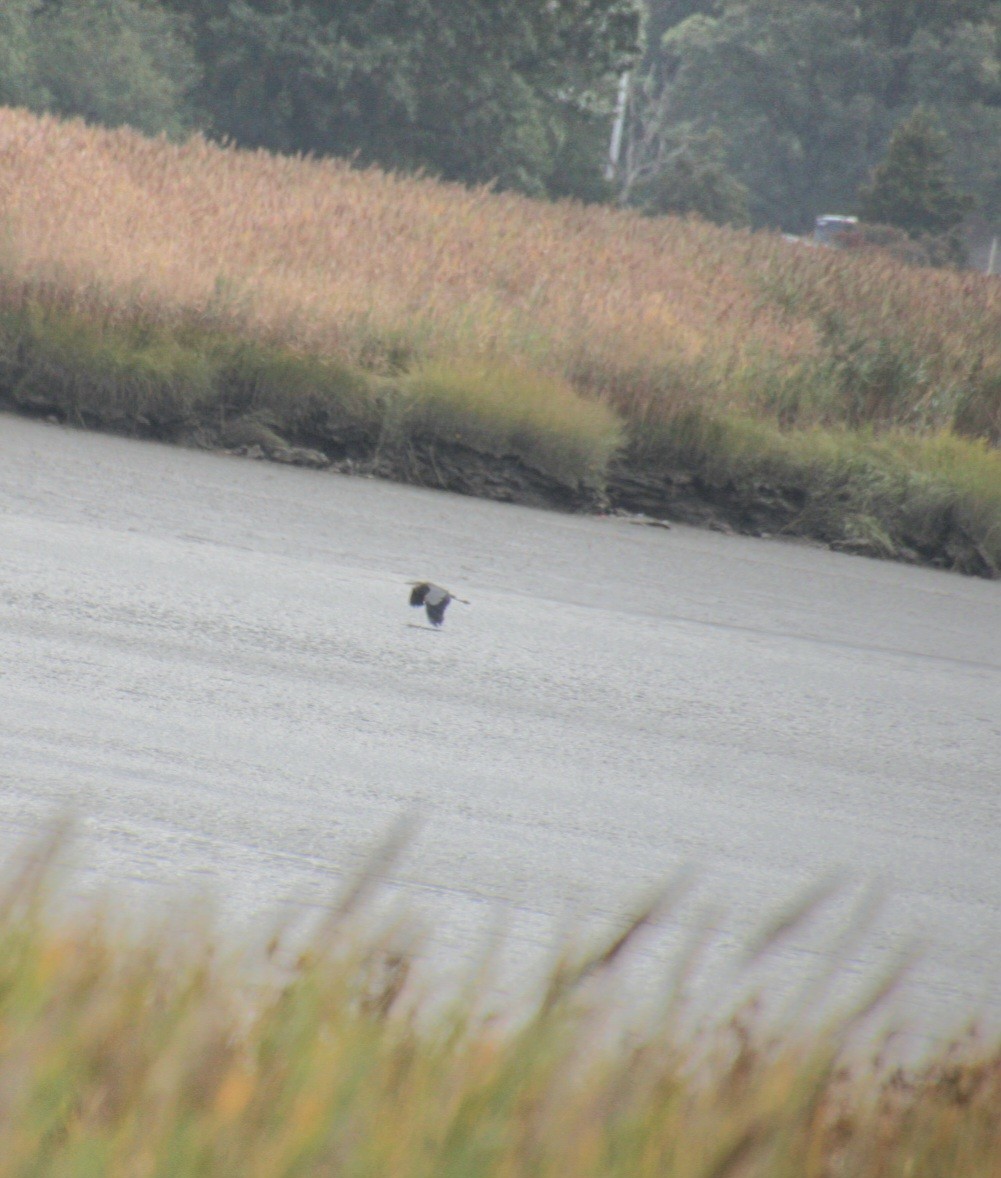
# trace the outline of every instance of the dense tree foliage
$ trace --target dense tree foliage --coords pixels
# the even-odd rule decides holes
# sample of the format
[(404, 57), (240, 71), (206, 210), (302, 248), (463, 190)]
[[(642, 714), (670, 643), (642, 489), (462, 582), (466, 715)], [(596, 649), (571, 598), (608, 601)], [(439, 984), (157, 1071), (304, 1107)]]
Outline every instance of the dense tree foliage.
[(37, 79), (33, 18), (38, 5), (37, 0), (8, 0), (0, 10), (0, 103), (7, 105), (22, 105), (38, 107), (44, 103), (46, 96)]
[(213, 130), (242, 142), (280, 150), (353, 155), (393, 167), (426, 169), (450, 179), (495, 182), (535, 193), (561, 187), (573, 189), (574, 157), (584, 145), (593, 153), (587, 186), (600, 174), (601, 143), (606, 139), (616, 78), (632, 61), (638, 45), (639, 12), (629, 0), (386, 0), (164, 0), (192, 19), (205, 78), (197, 96)]
[(726, 166), (724, 141), (717, 129), (701, 136), (695, 136), (677, 143), (664, 157), (656, 171), (634, 183), (631, 193), (631, 202), (651, 214), (675, 213), (683, 215), (693, 213), (718, 224), (744, 226), (749, 223), (748, 190), (731, 175)]
[(152, 0), (45, 0), (35, 6), (36, 76), (51, 109), (63, 115), (76, 115), (109, 125), (130, 124), (148, 132), (180, 133), (191, 122), (186, 99), (200, 72), (185, 36), (184, 22)]
[[(976, 194), (984, 212), (1001, 217), (1001, 4), (993, 0), (683, 0), (652, 0), (648, 30), (659, 39), (647, 48), (642, 74), (634, 82), (629, 141), (620, 180), (626, 200), (637, 181), (648, 182), (684, 143), (715, 128), (725, 139), (725, 164), (732, 177), (747, 188), (753, 222), (803, 230), (819, 212), (851, 211), (858, 205), (857, 194), (884, 153), (892, 129), (922, 103), (934, 111), (950, 143), (949, 164), (962, 187)], [(665, 28), (665, 17), (681, 16)]]
[(199, 67), (187, 38), (186, 23), (153, 0), (5, 0), (0, 12), (0, 102), (81, 117), (109, 125), (129, 124), (148, 132), (178, 134), (194, 124), (187, 98), (198, 77)]
[(993, 6), (992, 0), (856, 0), (861, 32), (885, 46), (905, 48), (919, 31), (938, 32), (962, 22), (975, 22), (985, 19)]
[(944, 234), (958, 225), (969, 208), (971, 201), (957, 190), (947, 171), (948, 140), (925, 108), (918, 107), (911, 116), (893, 132), (884, 161), (875, 169), (871, 182), (861, 190), (861, 212), (866, 221), (894, 225), (913, 234), (927, 233)]

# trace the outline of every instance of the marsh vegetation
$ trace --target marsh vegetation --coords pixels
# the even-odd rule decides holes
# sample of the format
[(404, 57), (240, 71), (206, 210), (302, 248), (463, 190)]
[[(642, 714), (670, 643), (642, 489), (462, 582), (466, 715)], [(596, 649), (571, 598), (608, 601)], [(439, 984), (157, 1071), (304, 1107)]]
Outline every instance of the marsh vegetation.
[(1001, 285), (979, 274), (906, 267), (878, 254), (860, 257), (788, 243), (777, 235), (724, 229), (691, 219), (649, 218), (606, 207), (555, 204), (320, 161), (217, 147), (197, 138), (180, 145), (9, 110), (1, 111), (3, 240), (0, 264), (0, 397), (10, 407), (98, 427), (211, 445), (301, 446), (394, 476), (464, 489), (454, 469), (476, 458), (530, 472), (562, 506), (638, 505), (622, 487), (638, 477), (644, 503), (670, 516), (681, 485), (726, 507), (733, 527), (803, 535), (873, 554), (923, 560), (993, 576), (1001, 561)]

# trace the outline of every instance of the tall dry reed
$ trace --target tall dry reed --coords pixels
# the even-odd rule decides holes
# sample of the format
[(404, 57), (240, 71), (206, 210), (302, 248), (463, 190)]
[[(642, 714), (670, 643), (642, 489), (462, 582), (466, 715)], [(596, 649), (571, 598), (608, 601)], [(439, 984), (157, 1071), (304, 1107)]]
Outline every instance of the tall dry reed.
[[(433, 360), (464, 354), (533, 366), (607, 399), (634, 421), (654, 420), (691, 408), (774, 412), (783, 421), (870, 420), (920, 428), (967, 422), (976, 433), (1001, 427), (994, 410), (1001, 393), (1001, 285), (976, 275), (910, 270), (891, 261), (791, 246), (777, 236), (742, 233), (672, 218), (646, 219), (629, 212), (542, 202), (309, 159), (292, 159), (216, 146), (196, 138), (183, 145), (0, 109), (0, 201), (3, 299), (20, 300), (30, 291), (102, 319), (212, 324), (375, 368), (402, 356)], [(865, 386), (852, 402), (852, 385)]]

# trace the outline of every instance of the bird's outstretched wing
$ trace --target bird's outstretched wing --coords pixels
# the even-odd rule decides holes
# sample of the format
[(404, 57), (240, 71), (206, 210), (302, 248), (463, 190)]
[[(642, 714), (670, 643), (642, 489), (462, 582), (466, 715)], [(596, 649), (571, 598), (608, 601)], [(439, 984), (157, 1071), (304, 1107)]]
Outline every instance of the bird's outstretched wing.
[(429, 597), (425, 604), (426, 612), (431, 624), (437, 627), (442, 625), (446, 609), (451, 598), (447, 595), (433, 603)]

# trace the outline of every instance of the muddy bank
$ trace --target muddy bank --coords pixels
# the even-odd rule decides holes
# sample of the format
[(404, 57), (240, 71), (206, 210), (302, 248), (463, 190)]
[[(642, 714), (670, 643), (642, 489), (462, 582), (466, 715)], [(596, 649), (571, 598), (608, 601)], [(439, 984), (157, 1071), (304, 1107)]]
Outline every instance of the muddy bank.
[(713, 480), (683, 469), (654, 470), (618, 465), (609, 473), (608, 500), (614, 508), (697, 526), (761, 537), (777, 536), (812, 540), (837, 551), (930, 566), (993, 579), (1000, 572), (978, 541), (966, 531), (954, 510), (931, 520), (923, 520), (921, 529), (902, 527), (899, 537), (854, 530), (852, 518), (839, 515), (805, 487), (754, 480)]
[(234, 455), (450, 491), (479, 498), (568, 512), (629, 514), (641, 522), (664, 526), (672, 522), (750, 536), (795, 538), (817, 542), (838, 551), (941, 568), (993, 579), (1001, 572), (980, 543), (963, 526), (954, 509), (921, 521), (920, 530), (901, 527), (897, 535), (865, 529), (806, 487), (752, 479), (715, 478), (679, 464), (652, 466), (626, 451), (611, 464), (601, 486), (573, 485), (532, 467), (515, 455), (487, 453), (437, 437), (410, 435), (404, 440), (366, 429), (339, 430), (306, 425), (279, 433), (273, 424), (250, 416), (219, 426), (202, 424), (195, 428), (165, 429), (141, 420), (129, 423), (70, 419), (56, 398), (14, 398), (0, 394), (0, 408), (64, 423), (180, 444)]
[(888, 547), (886, 538), (857, 534), (835, 522), (828, 510), (819, 510), (806, 489), (757, 481), (713, 480), (684, 469), (650, 469), (625, 457), (610, 466), (604, 487), (569, 486), (509, 455), (491, 455), (438, 439), (418, 438), (401, 445), (363, 446), (325, 448), (254, 443), (233, 448), (203, 437), (199, 443), (228, 453), (390, 480), (502, 502), (569, 512), (629, 514), (650, 525), (675, 523), (758, 537), (784, 537), (815, 541), (838, 551), (941, 568), (987, 578), (998, 577), (998, 571), (980, 545), (964, 529), (953, 513), (937, 521), (935, 527), (921, 535), (908, 533)]

